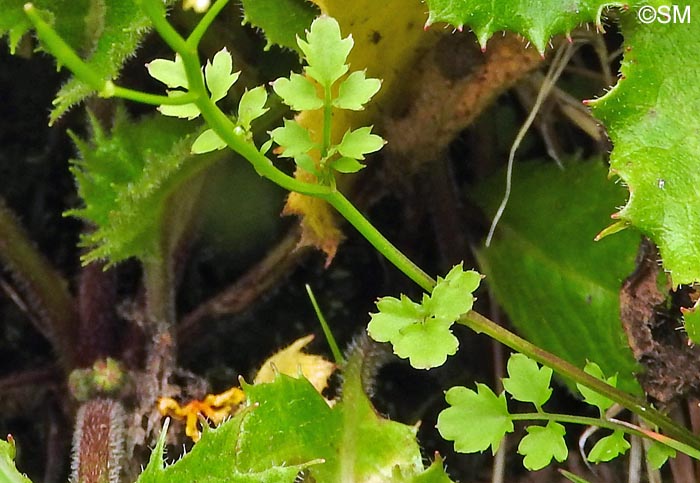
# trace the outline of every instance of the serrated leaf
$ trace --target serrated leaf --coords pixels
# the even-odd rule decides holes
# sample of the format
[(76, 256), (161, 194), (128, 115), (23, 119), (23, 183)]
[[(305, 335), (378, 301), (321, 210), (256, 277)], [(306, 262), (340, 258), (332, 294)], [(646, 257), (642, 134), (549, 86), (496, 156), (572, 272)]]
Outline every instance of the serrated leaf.
[(518, 453), (524, 456), (523, 464), (529, 471), (537, 471), (549, 465), (552, 459), (554, 459), (559, 462), (563, 462), (568, 457), (568, 449), (564, 437), (566, 433), (565, 427), (555, 421), (549, 421), (546, 426), (528, 426), (526, 430), (528, 434), (522, 439), (518, 446)]
[[(630, 230), (597, 242), (592, 240), (609, 219), (609, 211), (624, 199), (624, 189), (608, 180), (606, 166), (597, 159), (583, 162), (567, 162), (563, 171), (553, 163), (526, 162), (516, 164), (513, 172), (511, 197), (489, 248), (480, 248), (477, 253), (480, 271), (484, 273), (491, 289), (518, 331), (530, 341), (582, 368), (588, 359), (596, 361), (606, 373), (619, 373), (619, 388), (628, 392), (642, 394), (634, 374), (641, 371), (634, 359), (621, 324), (619, 294), (621, 281), (634, 271), (640, 236)], [(472, 200), (484, 207), (488, 218), (492, 217), (501, 201), (505, 177), (502, 173), (476, 187)]]
[[(700, 112), (697, 108), (700, 90), (696, 80), (700, 67), (696, 46), (700, 33), (700, 23), (696, 21), (668, 25), (657, 22), (646, 24), (638, 20), (636, 7), (621, 16), (621, 29), (624, 36), (624, 55), (619, 83), (604, 96), (592, 104), (594, 115), (603, 122), (614, 145), (610, 158), (610, 171), (622, 179), (630, 192), (627, 204), (615, 217), (631, 224), (651, 238), (659, 248), (665, 269), (670, 273), (674, 285), (692, 283), (700, 280), (700, 218), (697, 208), (700, 204), (700, 168), (700, 135), (695, 127), (700, 123)], [(681, 13), (690, 8), (690, 2), (678, 2)]]
[(505, 434), (514, 430), (513, 424), (510, 418), (504, 393), (497, 397), (487, 385), (477, 383), (477, 392), (463, 387), (454, 387), (448, 390), (445, 397), (447, 402), (451, 407), (444, 410), (438, 416), (437, 428), (444, 439), (454, 442), (455, 451), (463, 453), (481, 452), (490, 447), (495, 455)]
[(337, 148), (338, 152), (343, 156), (349, 157), (360, 160), (364, 159), (364, 155), (370, 153), (378, 151), (384, 146), (385, 142), (380, 136), (371, 133), (371, 127), (364, 127), (346, 132)]
[(653, 440), (647, 450), (646, 457), (647, 461), (653, 469), (659, 469), (666, 463), (669, 458), (676, 458), (676, 450), (668, 446)]
[(553, 372), (551, 368), (544, 366), (540, 367), (537, 362), (529, 358), (523, 354), (514, 354), (510, 356), (507, 365), (507, 370), (510, 377), (503, 378), (502, 382), (505, 389), (515, 399), (519, 401), (533, 403), (538, 410), (548, 401), (552, 393), (550, 383)]
[(296, 111), (313, 110), (322, 108), (324, 104), (322, 99), (317, 96), (316, 87), (308, 78), (298, 74), (292, 73), (289, 78), (279, 78), (273, 82), (273, 90), (282, 98), (283, 102)]
[(180, 56), (176, 54), (174, 62), (166, 59), (156, 59), (146, 64), (146, 68), (151, 76), (152, 77), (168, 86), (170, 88), (175, 88), (182, 87), (186, 89), (188, 88), (188, 83), (184, 65)]
[(344, 173), (353, 173), (357, 172), (366, 167), (365, 165), (361, 163), (357, 160), (353, 158), (347, 157), (342, 157), (334, 160), (330, 165), (331, 168), (339, 172)]
[(491, 0), (427, 0), (429, 11), (428, 26), (437, 22), (446, 22), (460, 29), (465, 25), (473, 30), (483, 49), (494, 33), (507, 30), (520, 34), (529, 40), (543, 54), (551, 36), (559, 34), (567, 34), (582, 23), (595, 22), (598, 27), (601, 23), (600, 17), (604, 6), (620, 3), (603, 0), (578, 0), (574, 2), (563, 2), (559, 0), (541, 0), (534, 2), (524, 2), (517, 0), (501, 0), (496, 2)]
[(482, 278), (478, 272), (474, 271), (464, 271), (462, 262), (452, 268), (444, 278), (438, 277), (437, 283), (425, 305), (426, 310), (432, 315), (437, 318), (453, 321), (457, 320), (461, 315), (471, 310), (475, 299), (472, 294), (478, 287)]
[(244, 22), (262, 30), (267, 42), (265, 49), (268, 50), (273, 44), (299, 51), (297, 36), (303, 35), (304, 31), (309, 28), (314, 18), (318, 16), (319, 11), (312, 3), (305, 0), (242, 0)]
[[(585, 402), (598, 408), (602, 418), (605, 414), (605, 411), (611, 407), (615, 402), (582, 385), (577, 383), (576, 386), (583, 396)], [(589, 361), (583, 371), (598, 379), (602, 380), (615, 387), (617, 386), (617, 374), (606, 379), (600, 367), (594, 362)]]
[(121, 109), (115, 118), (111, 132), (104, 133), (97, 120), (92, 119), (93, 140), (89, 143), (74, 136), (81, 158), (73, 163), (71, 170), (77, 181), (79, 194), (84, 204), (83, 208), (71, 210), (66, 214), (85, 219), (96, 227), (81, 237), (81, 244), (91, 249), (83, 257), (84, 263), (103, 258), (115, 263), (131, 257), (143, 259), (160, 256), (168, 209), (183, 210), (177, 216), (184, 222), (185, 203), (196, 195), (196, 190), (182, 191), (179, 195), (177, 203), (168, 202), (169, 197), (184, 182), (191, 179), (212, 163), (214, 159), (204, 158), (189, 164), (191, 140), (187, 138), (193, 127), (190, 123), (157, 115), (133, 121)]
[(338, 95), (332, 102), (334, 106), (341, 109), (358, 110), (364, 109), (364, 105), (378, 92), (381, 87), (381, 82), (379, 79), (365, 78), (365, 71), (354, 71), (347, 78), (340, 83)]
[[(182, 118), (190, 120), (197, 118), (200, 114), (199, 108), (193, 103), (177, 105), (161, 105), (157, 108), (163, 115), (173, 117)], [(173, 98), (182, 96), (186, 94), (184, 91), (168, 91), (167, 93), (168, 97), (173, 97)]]
[(457, 351), (460, 342), (452, 333), (450, 329), (454, 321), (433, 318), (429, 318), (423, 322), (411, 324), (400, 330), (400, 335), (392, 342), (395, 354), (402, 358), (408, 358), (411, 365), (417, 369), (428, 369), (440, 366), (446, 362), (448, 356), (454, 355)]
[(700, 344), (700, 310), (697, 305), (689, 309), (681, 307), (681, 311), (683, 316), (683, 322), (685, 331), (690, 342), (694, 344)]
[[(167, 421), (152, 453), (148, 464), (139, 477), (136, 483), (189, 483), (193, 481), (212, 482), (224, 481), (232, 483), (294, 483), (299, 472), (320, 461), (310, 461), (302, 464), (276, 465), (263, 466), (265, 457), (261, 454), (258, 459), (239, 461), (232, 442), (241, 437), (242, 425), (247, 413), (242, 414), (215, 429), (206, 430), (199, 442), (186, 454), (175, 463), (168, 466), (163, 462), (165, 441), (168, 426)], [(265, 467), (258, 470), (249, 468), (250, 466)]]
[(207, 129), (199, 135), (193, 143), (191, 149), (191, 154), (202, 154), (225, 148), (227, 143), (221, 139), (212, 129)]
[(296, 157), (307, 153), (317, 145), (311, 139), (309, 132), (295, 121), (284, 119), (284, 127), (278, 127), (269, 133), (272, 139), (279, 145), (284, 148), (283, 152), (279, 154), (282, 157)]
[(231, 55), (225, 47), (215, 54), (211, 63), (208, 60), (204, 70), (207, 87), (211, 94), (211, 101), (216, 102), (225, 97), (231, 87), (238, 79), (240, 72), (233, 72), (233, 61)]
[(23, 474), (18, 471), (14, 463), (15, 453), (15, 446), (11, 439), (8, 437), (9, 441), (0, 440), (0, 476), (3, 482), (12, 483), (31, 483), (31, 481)]
[(331, 17), (321, 16), (312, 23), (305, 42), (300, 37), (297, 41), (300, 48), (304, 53), (307, 64), (306, 73), (313, 78), (323, 86), (329, 87), (344, 74), (349, 70), (346, 61), (349, 53), (353, 46), (352, 37), (341, 38), (340, 28), (336, 20)]
[(252, 122), (267, 112), (270, 109), (265, 107), (267, 100), (267, 92), (263, 86), (259, 86), (250, 90), (246, 90), (241, 97), (239, 104), (237, 124), (242, 127), (245, 131), (249, 131)]
[(596, 443), (589, 454), (587, 460), (594, 463), (607, 462), (625, 453), (630, 448), (630, 444), (625, 440), (623, 431), (614, 431), (612, 434), (603, 438)]
[[(89, 39), (78, 51), (91, 52), (86, 60), (89, 66), (104, 79), (116, 79), (125, 61), (132, 56), (144, 37), (151, 30), (151, 22), (140, 6), (140, 0), (105, 0), (90, 3), (91, 8), (83, 7), (82, 13)], [(54, 122), (71, 107), (95, 93), (87, 83), (73, 77), (57, 93), (49, 122)], [(56, 18), (63, 17), (63, 10), (56, 9)], [(165, 0), (164, 8), (173, 4), (175, 0)], [(47, 8), (51, 8), (59, 2), (47, 1)], [(60, 2), (62, 4), (71, 2)]]

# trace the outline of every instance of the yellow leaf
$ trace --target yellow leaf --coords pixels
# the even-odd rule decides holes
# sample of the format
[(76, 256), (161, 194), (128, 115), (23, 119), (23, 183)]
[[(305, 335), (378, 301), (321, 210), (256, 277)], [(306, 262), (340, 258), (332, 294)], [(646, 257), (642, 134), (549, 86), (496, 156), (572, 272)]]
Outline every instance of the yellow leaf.
[(329, 378), (336, 368), (335, 364), (320, 356), (305, 353), (301, 350), (313, 340), (314, 335), (309, 335), (295, 341), (289, 346), (281, 350), (266, 360), (256, 375), (253, 384), (272, 382), (277, 374), (281, 373), (293, 377), (297, 377), (301, 374), (310, 382), (319, 393), (327, 387)]

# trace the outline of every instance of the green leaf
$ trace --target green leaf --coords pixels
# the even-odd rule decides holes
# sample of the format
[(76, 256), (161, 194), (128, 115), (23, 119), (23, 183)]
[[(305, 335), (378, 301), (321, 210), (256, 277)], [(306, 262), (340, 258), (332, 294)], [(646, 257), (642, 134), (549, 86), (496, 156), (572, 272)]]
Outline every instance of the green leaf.
[[(596, 361), (606, 373), (619, 373), (619, 388), (628, 392), (642, 394), (634, 374), (641, 370), (634, 359), (620, 320), (619, 295), (621, 281), (634, 271), (640, 235), (629, 231), (594, 242), (594, 236), (608, 223), (610, 210), (624, 200), (624, 189), (608, 180), (606, 166), (598, 160), (567, 162), (563, 171), (553, 163), (526, 162), (516, 164), (513, 175), (511, 196), (490, 247), (477, 250), (479, 268), (514, 326), (528, 340), (582, 368), (588, 359)], [(503, 172), (478, 186), (473, 193), (473, 201), (485, 208), (487, 218), (492, 217), (501, 201), (505, 179)]]
[[(606, 397), (582, 385), (577, 383), (576, 386), (583, 396), (586, 403), (598, 407), (602, 418), (604, 416), (606, 410), (613, 406), (614, 402)], [(585, 367), (584, 371), (596, 378), (602, 380), (615, 387), (617, 386), (617, 374), (606, 379), (600, 367), (594, 362), (588, 362)]]
[(519, 401), (533, 403), (538, 410), (548, 401), (552, 393), (550, 383), (553, 371), (548, 366), (539, 367), (538, 363), (523, 354), (512, 354), (509, 359), (507, 365), (507, 370), (510, 377), (503, 378), (502, 382), (506, 391), (511, 394), (513, 398)]
[(360, 160), (364, 159), (364, 154), (375, 152), (379, 150), (384, 146), (385, 142), (380, 136), (374, 134), (370, 134), (372, 128), (369, 126), (347, 131), (337, 148), (338, 152), (343, 156)]
[(14, 463), (15, 453), (15, 446), (13, 440), (8, 437), (8, 441), (0, 440), (0, 480), (4, 483), (32, 483), (29, 479), (18, 471)]
[(180, 56), (176, 54), (174, 62), (166, 59), (156, 59), (145, 65), (150, 75), (154, 78), (165, 84), (170, 88), (175, 88), (182, 87), (186, 89), (188, 88), (188, 83), (184, 65)]
[(242, 127), (245, 131), (249, 131), (252, 121), (258, 118), (267, 112), (270, 109), (265, 107), (267, 100), (267, 92), (264, 86), (259, 86), (250, 90), (246, 90), (243, 94), (239, 103), (237, 124)]
[(437, 428), (444, 439), (454, 442), (455, 451), (463, 453), (482, 452), (490, 446), (495, 455), (505, 434), (514, 430), (513, 424), (510, 418), (504, 392), (499, 396), (495, 395), (488, 386), (477, 383), (477, 392), (463, 387), (454, 387), (448, 390), (445, 397), (447, 402), (451, 407), (444, 410), (438, 416)]
[[(200, 114), (199, 108), (193, 103), (177, 105), (161, 105), (157, 108), (162, 114), (166, 116), (182, 118), (190, 120), (197, 118)], [(168, 97), (179, 97), (184, 95), (187, 93), (176, 90), (167, 92)]]
[(298, 45), (303, 52), (307, 62), (306, 73), (312, 77), (324, 87), (329, 87), (344, 74), (349, 70), (346, 64), (347, 57), (353, 45), (352, 37), (342, 39), (339, 25), (335, 19), (326, 16), (322, 16), (313, 21), (306, 40), (298, 39)]
[[(241, 438), (242, 426), (248, 413), (244, 412), (218, 428), (204, 431), (201, 439), (190, 451), (172, 465), (166, 466), (163, 460), (168, 424), (167, 420), (162, 432), (146, 467), (138, 478), (136, 483), (189, 483), (193, 481), (206, 482), (255, 483), (294, 483), (299, 472), (320, 461), (311, 461), (300, 464), (265, 465), (265, 453), (261, 453), (257, 458), (253, 457), (240, 461), (232, 443)], [(260, 469), (250, 469), (251, 466), (264, 468)]]
[(318, 177), (319, 173), (315, 161), (307, 154), (299, 154), (294, 157), (295, 164), (299, 167), (307, 172), (312, 174)]
[(483, 48), (494, 33), (504, 30), (508, 30), (524, 36), (537, 48), (540, 53), (544, 52), (551, 36), (559, 34), (568, 34), (581, 23), (594, 22), (601, 28), (601, 14), (604, 6), (621, 4), (604, 0), (578, 0), (574, 2), (563, 2), (559, 0), (539, 0), (535, 2), (523, 2), (519, 0), (428, 0), (429, 16), (426, 26), (439, 22), (447, 22), (461, 30), (464, 25), (473, 30)]
[(289, 79), (285, 78), (279, 78), (273, 82), (273, 90), (282, 98), (283, 102), (296, 111), (313, 110), (322, 108), (324, 104), (323, 100), (318, 97), (315, 85), (307, 78), (298, 74), (292, 73)]
[(309, 132), (295, 121), (284, 119), (284, 127), (278, 127), (269, 133), (273, 141), (285, 149), (279, 156), (284, 157), (291, 157), (296, 158), (297, 156), (306, 154), (317, 145), (311, 140)]
[(676, 450), (668, 446), (656, 441), (652, 441), (647, 451), (646, 457), (648, 462), (653, 469), (659, 469), (666, 463), (669, 458), (676, 458)]
[(700, 344), (700, 311), (697, 305), (689, 309), (681, 307), (681, 309), (685, 331), (690, 342), (694, 344)]
[(446, 362), (448, 356), (454, 355), (457, 351), (460, 342), (452, 333), (450, 329), (454, 321), (430, 318), (421, 323), (414, 323), (402, 329), (399, 336), (393, 342), (394, 353), (402, 358), (408, 358), (413, 367), (419, 369), (428, 369), (440, 366)]
[[(700, 86), (696, 81), (700, 66), (700, 59), (697, 54), (697, 40), (700, 36), (700, 22), (696, 21), (667, 25), (657, 22), (646, 24), (638, 20), (636, 7), (621, 16), (621, 27), (624, 38), (624, 55), (619, 83), (603, 97), (592, 103), (594, 115), (604, 123), (614, 147), (610, 157), (610, 172), (622, 179), (629, 190), (629, 199), (620, 212), (613, 215), (619, 220), (630, 223), (652, 239), (659, 248), (665, 269), (670, 273), (674, 285), (693, 283), (700, 280), (700, 218), (698, 211), (700, 204), (700, 156), (700, 135), (696, 128), (700, 123), (700, 111), (697, 107), (700, 96)], [(678, 2), (683, 13), (683, 5), (690, 9), (691, 2)]]
[(401, 338), (401, 331), (410, 325), (422, 322), (427, 314), (423, 307), (402, 294), (400, 299), (389, 297), (382, 297), (376, 302), (378, 313), (370, 314), (371, 319), (368, 325), (368, 332), (371, 338), (379, 342), (393, 342)]
[(204, 431), (201, 439), (188, 454), (170, 466), (163, 468), (162, 453), (165, 438), (163, 433), (146, 469), (137, 483), (240, 482), (291, 482), (303, 468), (308, 479), (321, 483), (333, 483), (341, 481), (392, 481), (412, 483), (450, 483), (439, 459), (429, 468), (425, 468), (416, 437), (417, 428), (382, 418), (372, 406), (363, 389), (362, 375), (367, 372), (364, 349), (355, 348), (344, 370), (342, 399), (331, 407), (306, 379), (280, 375), (271, 383), (243, 386), (248, 399), (247, 405), (233, 418), (214, 429)]
[(595, 463), (606, 462), (611, 460), (625, 453), (630, 448), (630, 444), (625, 440), (623, 431), (614, 431), (613, 434), (603, 438), (596, 443), (587, 457), (588, 461)]
[[(78, 51), (90, 53), (85, 60), (103, 79), (116, 79), (125, 61), (133, 56), (143, 38), (152, 28), (149, 17), (141, 10), (140, 0), (104, 0), (89, 2), (89, 8), (85, 6), (82, 12), (85, 23), (84, 31), (88, 32), (88, 40)], [(54, 122), (71, 107), (94, 94), (94, 90), (87, 84), (73, 76), (59, 91), (54, 102), (54, 108), (50, 116), (50, 123)], [(56, 15), (57, 19), (63, 17), (63, 11), (53, 5), (71, 2), (62, 2), (45, 1)], [(175, 0), (165, 0), (164, 7), (172, 5)]]
[(273, 44), (288, 48), (299, 52), (297, 37), (303, 34), (309, 27), (314, 19), (319, 14), (319, 10), (310, 2), (303, 0), (242, 0), (244, 17), (243, 22), (263, 30), (267, 43), (264, 49), (268, 50)]
[(192, 145), (191, 150), (191, 154), (202, 154), (221, 149), (226, 147), (226, 142), (221, 139), (212, 129), (207, 129), (199, 135)]
[(368, 79), (365, 76), (365, 71), (354, 71), (346, 79), (341, 82), (338, 95), (332, 102), (333, 106), (341, 109), (358, 110), (363, 110), (366, 103), (378, 92), (381, 87), (381, 80), (372, 78)]
[(565, 427), (555, 421), (549, 421), (546, 426), (528, 426), (526, 430), (528, 434), (523, 438), (518, 446), (518, 453), (524, 456), (523, 464), (529, 471), (536, 471), (548, 466), (553, 458), (559, 462), (563, 462), (568, 457), (568, 449), (564, 437), (566, 433)]
[(472, 294), (478, 287), (481, 281), (482, 277), (478, 272), (472, 270), (468, 271), (464, 271), (462, 262), (452, 268), (445, 278), (438, 277), (437, 283), (432, 292), (430, 297), (425, 303), (425, 307), (431, 315), (437, 318), (453, 321), (457, 320), (461, 315), (471, 310), (475, 299)]
[(190, 180), (213, 163), (214, 158), (202, 158), (191, 164), (189, 135), (194, 126), (187, 122), (157, 115), (143, 118), (137, 121), (130, 119), (121, 108), (116, 116), (110, 133), (105, 133), (97, 120), (91, 117), (93, 137), (89, 143), (73, 135), (81, 159), (72, 161), (71, 171), (76, 179), (79, 193), (85, 207), (68, 211), (67, 215), (83, 218), (95, 226), (95, 230), (82, 235), (80, 244), (91, 249), (81, 258), (85, 263), (98, 259), (107, 259), (113, 264), (134, 256), (143, 259), (161, 256), (162, 245), (166, 224), (177, 224), (168, 218), (172, 210), (179, 211), (178, 220), (184, 222), (187, 202), (197, 198), (194, 186), (187, 190), (179, 191), (176, 203), (169, 198), (186, 181)]
[(342, 157), (336, 159), (330, 163), (330, 167), (335, 170), (342, 173), (353, 173), (357, 172), (366, 167), (366, 166), (353, 158), (347, 157)]
[(238, 79), (240, 72), (233, 72), (233, 63), (231, 55), (225, 47), (215, 54), (211, 62), (207, 61), (205, 68), (205, 77), (208, 88), (211, 94), (211, 101), (216, 102), (225, 97), (231, 87)]

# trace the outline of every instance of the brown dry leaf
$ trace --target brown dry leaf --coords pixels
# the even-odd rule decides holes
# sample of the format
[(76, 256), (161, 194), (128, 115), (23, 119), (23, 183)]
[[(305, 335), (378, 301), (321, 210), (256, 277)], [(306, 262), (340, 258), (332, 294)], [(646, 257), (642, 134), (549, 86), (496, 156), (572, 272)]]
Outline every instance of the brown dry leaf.
[(273, 382), (277, 374), (284, 374), (293, 377), (298, 377), (300, 373), (313, 385), (316, 390), (320, 393), (327, 387), (329, 378), (336, 368), (335, 364), (317, 355), (307, 354), (301, 351), (314, 339), (314, 335), (308, 335), (297, 340), (287, 347), (276, 353), (265, 361), (255, 377), (254, 384)]

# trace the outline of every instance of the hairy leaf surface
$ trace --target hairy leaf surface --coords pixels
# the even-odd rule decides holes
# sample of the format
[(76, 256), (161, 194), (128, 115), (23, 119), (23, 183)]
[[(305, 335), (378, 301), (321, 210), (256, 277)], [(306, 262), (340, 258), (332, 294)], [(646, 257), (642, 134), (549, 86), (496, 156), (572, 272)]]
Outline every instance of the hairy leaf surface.
[[(697, 47), (700, 36), (700, 22), (693, 21), (664, 24), (656, 22), (645, 24), (638, 19), (634, 8), (620, 20), (625, 48), (619, 83), (607, 94), (593, 103), (594, 113), (606, 126), (614, 147), (610, 158), (611, 172), (620, 177), (629, 188), (628, 202), (615, 217), (636, 227), (651, 238), (659, 247), (665, 269), (670, 272), (674, 285), (700, 281), (700, 192), (697, 188), (700, 184), (700, 87), (696, 81), (700, 76), (700, 60)], [(690, 12), (691, 2), (676, 2), (680, 13)], [(648, 2), (658, 6), (662, 2)]]
[[(618, 373), (618, 387), (628, 391), (639, 391), (633, 372), (637, 369), (622, 328), (619, 313), (619, 291), (623, 280), (633, 271), (639, 236), (631, 231), (596, 242), (594, 237), (606, 223), (610, 210), (624, 199), (624, 189), (608, 181), (605, 167), (598, 161), (568, 163), (563, 171), (554, 164), (522, 163), (515, 166), (512, 195), (490, 248), (481, 248), (478, 253), (479, 262), (488, 282), (516, 328), (529, 340), (581, 367), (589, 360), (596, 361), (607, 375)], [(502, 196), (503, 176), (496, 176), (492, 182), (485, 183), (477, 190), (476, 201), (486, 208), (487, 216), (492, 216)]]
[(494, 33), (507, 30), (523, 35), (542, 53), (551, 37), (558, 34), (567, 34), (582, 23), (593, 22), (600, 26), (602, 9), (607, 6), (623, 4), (606, 0), (540, 0), (524, 2), (519, 0), (427, 0), (430, 11), (427, 25), (439, 22), (446, 22), (461, 29), (465, 25), (473, 30), (483, 48)]
[[(72, 171), (85, 207), (69, 211), (69, 215), (82, 218), (94, 225), (96, 229), (82, 236), (81, 243), (91, 249), (83, 258), (86, 263), (100, 258), (116, 263), (130, 257), (160, 257), (168, 209), (177, 209), (167, 201), (175, 189), (211, 164), (211, 159), (191, 160), (189, 134), (192, 126), (185, 122), (160, 116), (147, 117), (135, 122), (121, 110), (117, 115), (111, 133), (106, 133), (95, 119), (92, 120), (93, 138), (89, 143), (74, 136), (82, 159), (73, 161)], [(178, 203), (190, 199), (185, 192), (181, 192)], [(177, 215), (183, 219), (184, 211)]]
[(0, 481), (8, 483), (32, 483), (26, 476), (22, 474), (16, 469), (14, 461), (15, 453), (15, 447), (11, 439), (8, 436), (8, 441), (0, 440)]
[(262, 30), (267, 40), (266, 50), (273, 45), (277, 45), (300, 52), (296, 39), (298, 35), (302, 37), (306, 28), (307, 30), (319, 12), (312, 3), (302, 0), (241, 0), (244, 12), (244, 23), (248, 23)]

